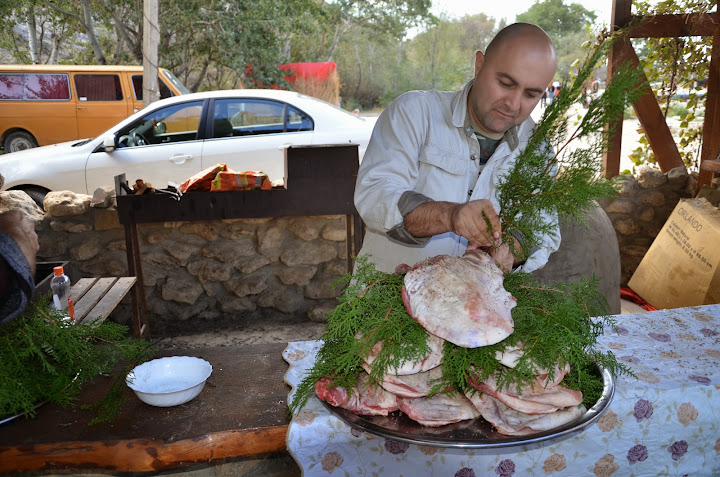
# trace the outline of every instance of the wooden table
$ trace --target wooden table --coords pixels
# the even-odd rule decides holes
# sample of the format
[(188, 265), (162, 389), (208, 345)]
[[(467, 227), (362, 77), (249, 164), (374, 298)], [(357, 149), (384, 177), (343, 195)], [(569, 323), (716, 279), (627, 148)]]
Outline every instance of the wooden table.
[(98, 378), (85, 386), (75, 407), (63, 409), (54, 404), (41, 405), (35, 418), (28, 420), (21, 418), (0, 427), (0, 472), (90, 468), (132, 472), (153, 471), (229, 458), (261, 455), (285, 450), (285, 438), (289, 420), (286, 400), (290, 389), (283, 379), (288, 366), (281, 355), (287, 344), (275, 344), (191, 349), (160, 352), (158, 356), (173, 355), (196, 356), (207, 360), (213, 367), (213, 372), (202, 392), (193, 400), (180, 406), (165, 408), (153, 407), (141, 402), (129, 388), (125, 387), (126, 401), (114, 421), (89, 427), (88, 423), (94, 416), (91, 412), (80, 409), (80, 405), (96, 402), (104, 396), (111, 384), (111, 379)]

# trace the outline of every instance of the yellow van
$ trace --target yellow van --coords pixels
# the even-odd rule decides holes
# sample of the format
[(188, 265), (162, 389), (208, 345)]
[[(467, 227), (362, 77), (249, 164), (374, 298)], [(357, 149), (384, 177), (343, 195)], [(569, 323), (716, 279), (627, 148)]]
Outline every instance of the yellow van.
[[(142, 84), (143, 68), (139, 66), (119, 66), (27, 65), (0, 65), (0, 144), (6, 153), (22, 150), (34, 147), (96, 136), (143, 107), (142, 100)], [(161, 68), (158, 75), (161, 99), (173, 96), (189, 93), (183, 84), (169, 71)]]

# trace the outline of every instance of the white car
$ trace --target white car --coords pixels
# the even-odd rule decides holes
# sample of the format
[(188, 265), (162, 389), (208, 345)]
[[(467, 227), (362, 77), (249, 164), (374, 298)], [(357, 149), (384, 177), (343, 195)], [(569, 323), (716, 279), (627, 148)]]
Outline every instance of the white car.
[(5, 177), (4, 190), (24, 190), (39, 204), (48, 191), (63, 190), (91, 194), (100, 186), (114, 186), (114, 176), (124, 173), (131, 184), (139, 178), (157, 188), (166, 188), (169, 182), (179, 184), (199, 172), (218, 163), (224, 163), (236, 171), (264, 171), (274, 183), (284, 179), (284, 155), (286, 147), (293, 145), (358, 144), (359, 160), (363, 156), (370, 138), (374, 121), (359, 117), (323, 101), (299, 93), (277, 90), (225, 90), (181, 95), (158, 101), (127, 118), (96, 138), (57, 144), (8, 154), (0, 156), (0, 173)]

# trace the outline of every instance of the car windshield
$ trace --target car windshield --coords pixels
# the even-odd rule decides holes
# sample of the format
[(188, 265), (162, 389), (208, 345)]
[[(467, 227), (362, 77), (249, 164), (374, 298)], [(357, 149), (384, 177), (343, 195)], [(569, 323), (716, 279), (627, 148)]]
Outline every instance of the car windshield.
[(167, 70), (162, 70), (162, 73), (165, 77), (169, 81), (183, 94), (189, 94), (190, 92), (183, 84), (174, 74)]

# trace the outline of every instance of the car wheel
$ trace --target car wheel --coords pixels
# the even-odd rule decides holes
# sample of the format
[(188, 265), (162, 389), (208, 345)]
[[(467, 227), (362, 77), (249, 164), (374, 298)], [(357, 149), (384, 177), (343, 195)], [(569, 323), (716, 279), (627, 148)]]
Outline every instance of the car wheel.
[(27, 193), (34, 202), (44, 211), (44, 199), (48, 191), (44, 189), (37, 187), (30, 187), (32, 188), (21, 189)]
[(4, 143), (4, 149), (5, 153), (11, 153), (37, 147), (38, 145), (36, 141), (32, 135), (26, 132), (18, 131), (8, 135)]

